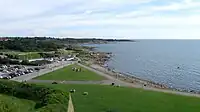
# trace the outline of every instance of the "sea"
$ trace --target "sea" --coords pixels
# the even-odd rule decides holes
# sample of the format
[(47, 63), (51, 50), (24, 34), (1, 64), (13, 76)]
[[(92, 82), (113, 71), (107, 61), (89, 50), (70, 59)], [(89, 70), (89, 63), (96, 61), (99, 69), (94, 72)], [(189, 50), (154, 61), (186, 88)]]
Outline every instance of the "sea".
[(134, 42), (121, 42), (105, 44), (95, 44), (89, 45), (96, 47), (95, 50), (99, 51), (108, 52), (112, 52), (113, 56), (107, 63), (108, 67), (122, 73), (127, 73), (136, 77), (147, 80), (166, 85), (171, 88), (175, 88), (181, 90), (189, 90), (200, 91), (200, 40), (137, 40)]

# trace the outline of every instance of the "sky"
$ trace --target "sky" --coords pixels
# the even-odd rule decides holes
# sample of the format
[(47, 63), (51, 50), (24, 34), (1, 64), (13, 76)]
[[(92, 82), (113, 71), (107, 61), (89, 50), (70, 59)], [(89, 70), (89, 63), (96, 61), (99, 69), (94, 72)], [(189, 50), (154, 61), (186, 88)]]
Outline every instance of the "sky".
[(89, 38), (116, 38), (139, 39), (200, 39), (200, 0), (0, 0), (0, 36), (43, 36), (66, 37)]

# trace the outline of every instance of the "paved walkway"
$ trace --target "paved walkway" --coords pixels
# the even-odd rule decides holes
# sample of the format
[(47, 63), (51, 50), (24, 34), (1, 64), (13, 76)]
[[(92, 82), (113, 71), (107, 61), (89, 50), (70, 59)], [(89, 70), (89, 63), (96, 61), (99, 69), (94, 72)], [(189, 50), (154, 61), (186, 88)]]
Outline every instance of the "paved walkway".
[(30, 80), (27, 82), (34, 83), (51, 83), (55, 82), (65, 84), (93, 84), (108, 85), (112, 83), (112, 81), (111, 80), (107, 80), (97, 81), (65, 81), (51, 80)]

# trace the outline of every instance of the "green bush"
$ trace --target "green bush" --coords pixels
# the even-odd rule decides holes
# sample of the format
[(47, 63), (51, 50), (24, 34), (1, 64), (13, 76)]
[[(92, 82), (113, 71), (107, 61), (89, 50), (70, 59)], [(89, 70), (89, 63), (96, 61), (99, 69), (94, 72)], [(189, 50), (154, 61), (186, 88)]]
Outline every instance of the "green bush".
[(64, 93), (52, 93), (54, 94), (49, 94), (45, 96), (44, 100), (42, 102), (45, 104), (43, 105), (48, 104), (59, 104), (57, 103), (62, 104), (66, 104), (64, 103), (68, 102), (68, 95)]
[(63, 104), (51, 104), (49, 105), (48, 105), (37, 110), (36, 112), (67, 112), (66, 109), (67, 111), (67, 106)]
[[(40, 86), (33, 84), (20, 83), (11, 81), (6, 81), (2, 80), (1, 82), (0, 80), (0, 93), (6, 94), (12, 96), (14, 96), (20, 98), (31, 100), (35, 101), (37, 103), (36, 105), (36, 109), (38, 109), (38, 112), (46, 112), (45, 108), (46, 110), (54, 109), (51, 111), (50, 112), (54, 112), (55, 109), (57, 109), (60, 111), (58, 112), (66, 111), (65, 105), (66, 107), (68, 103), (68, 94), (63, 92), (59, 90), (55, 90), (50, 88), (45, 88), (47, 87)], [(55, 106), (57, 108), (50, 108), (51, 106)], [(41, 108), (43, 109), (40, 109)]]

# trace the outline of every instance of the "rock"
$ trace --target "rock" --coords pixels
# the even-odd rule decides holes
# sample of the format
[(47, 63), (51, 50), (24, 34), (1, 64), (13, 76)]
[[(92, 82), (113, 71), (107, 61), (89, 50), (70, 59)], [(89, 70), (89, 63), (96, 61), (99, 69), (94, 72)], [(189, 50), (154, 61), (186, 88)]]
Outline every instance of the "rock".
[(88, 95), (88, 92), (84, 92), (83, 95)]
[(59, 84), (57, 82), (53, 82), (52, 84)]

